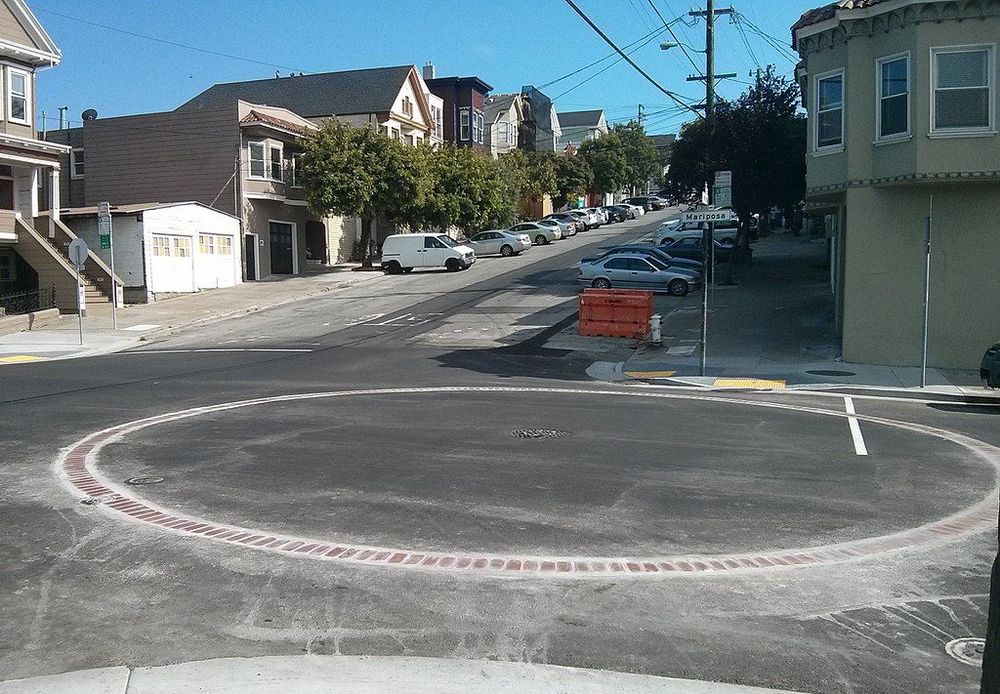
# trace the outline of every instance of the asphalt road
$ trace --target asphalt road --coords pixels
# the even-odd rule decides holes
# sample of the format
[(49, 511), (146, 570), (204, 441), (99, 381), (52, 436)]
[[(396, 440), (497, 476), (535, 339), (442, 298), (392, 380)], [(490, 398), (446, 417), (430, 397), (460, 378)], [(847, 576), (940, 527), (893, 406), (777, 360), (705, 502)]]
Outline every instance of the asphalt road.
[[(208, 657), (310, 653), (437, 656), (545, 662), (827, 693), (975, 692), (978, 670), (944, 653), (952, 638), (982, 635), (995, 534), (976, 525), (930, 535), (913, 529), (974, 508), (995, 491), (994, 445), (1000, 445), (999, 408), (854, 398), (867, 455), (859, 455), (842, 396), (735, 394), (615, 387), (587, 380), (582, 357), (544, 347), (552, 325), (573, 312), (575, 262), (598, 246), (640, 236), (655, 220), (534, 249), (522, 258), (480, 261), (471, 271), (382, 277), (342, 292), (181, 333), (128, 354), (2, 368), (1, 523), (0, 679), (118, 664), (155, 665)], [(395, 391), (274, 401), (173, 419), (126, 434), (97, 453), (92, 470), (124, 493), (186, 517), (283, 536), (446, 555), (580, 559), (572, 573), (509, 574), (439, 565), (427, 568), (300, 556), (166, 530), (73, 495), (56, 467), (59, 451), (93, 431), (155, 415), (255, 398), (390, 388)], [(598, 568), (634, 557), (662, 557), (664, 565), (737, 556), (793, 557), (806, 552), (814, 563), (616, 575)], [(151, 485), (125, 485), (134, 477), (163, 478)]]

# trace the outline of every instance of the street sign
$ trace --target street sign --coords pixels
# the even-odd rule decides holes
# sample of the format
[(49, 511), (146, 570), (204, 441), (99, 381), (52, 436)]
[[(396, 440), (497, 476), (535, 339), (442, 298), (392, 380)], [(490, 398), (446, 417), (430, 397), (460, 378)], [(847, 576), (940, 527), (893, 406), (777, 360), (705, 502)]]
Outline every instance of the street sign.
[(713, 204), (718, 207), (732, 207), (732, 171), (716, 171), (715, 176), (713, 190)]
[(69, 244), (68, 251), (68, 255), (72, 263), (78, 268), (83, 268), (86, 262), (88, 256), (89, 250), (85, 241), (80, 238), (76, 238)]
[(111, 248), (111, 220), (110, 203), (101, 201), (98, 205), (98, 214), (97, 218), (100, 247), (103, 251)]
[(717, 209), (703, 210), (705, 209), (686, 212), (682, 214), (682, 222), (715, 222), (730, 221), (736, 218), (735, 213), (730, 209)]
[(715, 171), (715, 186), (732, 187), (732, 171)]

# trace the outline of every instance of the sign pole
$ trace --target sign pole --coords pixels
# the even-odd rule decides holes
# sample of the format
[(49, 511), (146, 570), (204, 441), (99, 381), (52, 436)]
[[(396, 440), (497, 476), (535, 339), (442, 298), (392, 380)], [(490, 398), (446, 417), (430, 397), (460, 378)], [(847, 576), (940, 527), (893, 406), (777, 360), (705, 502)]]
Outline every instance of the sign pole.
[(115, 265), (113, 244), (112, 219), (110, 208), (110, 203), (105, 201), (98, 204), (98, 228), (100, 248), (110, 252), (110, 265), (112, 285), (112, 294), (111, 298), (112, 306), (112, 329), (117, 331), (118, 284), (115, 279)]
[(84, 343), (84, 337), (83, 320), (86, 302), (81, 277), (81, 272), (88, 256), (89, 250), (85, 241), (81, 238), (76, 238), (69, 244), (68, 251), (68, 255), (76, 270), (77, 301), (79, 328), (79, 340), (81, 347)]
[(924, 285), (923, 312), (922, 337), (921, 388), (925, 388), (927, 383), (926, 373), (927, 369), (929, 322), (930, 282), (931, 258), (931, 239), (933, 208), (933, 194), (930, 198), (928, 214), (925, 221), (925, 233), (924, 248), (925, 262)]
[(83, 313), (84, 309), (83, 298), (83, 291), (81, 281), (80, 268), (77, 264), (76, 269), (77, 297), (79, 335), (79, 343), (82, 347), (84, 343)]

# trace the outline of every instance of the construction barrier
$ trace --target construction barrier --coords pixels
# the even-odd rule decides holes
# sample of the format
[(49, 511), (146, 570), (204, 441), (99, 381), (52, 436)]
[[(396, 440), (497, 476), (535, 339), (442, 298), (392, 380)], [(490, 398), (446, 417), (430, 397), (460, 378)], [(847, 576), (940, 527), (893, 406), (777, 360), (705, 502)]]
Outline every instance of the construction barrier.
[(641, 290), (610, 290), (585, 289), (579, 299), (579, 335), (586, 336), (621, 337), (640, 339), (645, 338), (649, 330), (649, 321), (653, 312), (653, 292)]

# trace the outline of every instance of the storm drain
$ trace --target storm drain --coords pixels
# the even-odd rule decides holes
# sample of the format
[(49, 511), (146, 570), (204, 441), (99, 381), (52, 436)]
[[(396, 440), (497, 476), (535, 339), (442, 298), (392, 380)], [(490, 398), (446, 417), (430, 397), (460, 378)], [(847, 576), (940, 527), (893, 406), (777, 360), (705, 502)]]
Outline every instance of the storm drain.
[(133, 477), (125, 480), (125, 483), (130, 485), (137, 486), (156, 484), (164, 481), (164, 477)]
[(849, 377), (856, 376), (856, 373), (842, 370), (810, 370), (805, 373), (812, 375), (834, 377)]
[(982, 665), (985, 643), (985, 639), (968, 637), (953, 640), (946, 644), (945, 649), (948, 654), (957, 660), (972, 666), (981, 667)]
[(570, 432), (562, 430), (537, 428), (531, 429), (521, 429), (510, 432), (513, 437), (524, 439), (554, 439), (569, 436)]

